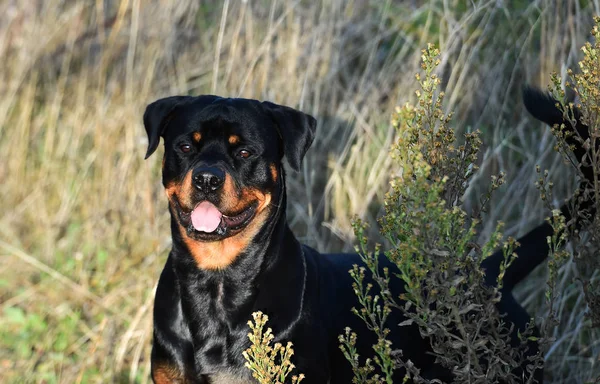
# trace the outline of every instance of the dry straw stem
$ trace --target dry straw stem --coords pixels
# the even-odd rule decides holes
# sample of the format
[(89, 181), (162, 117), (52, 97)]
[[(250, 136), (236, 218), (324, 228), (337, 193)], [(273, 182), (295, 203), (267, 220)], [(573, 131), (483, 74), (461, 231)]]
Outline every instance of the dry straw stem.
[[(328, 0), (324, 1), (228, 1), (193, 1), (123, 0), (115, 1), (51, 0), (40, 2), (9, 0), (0, 3), (0, 240), (11, 247), (0, 250), (0, 366), (4, 382), (148, 382), (151, 320), (146, 306), (170, 245), (167, 208), (160, 182), (160, 153), (143, 162), (146, 140), (140, 117), (146, 104), (164, 95), (213, 93), (270, 100), (302, 109), (320, 119), (316, 142), (306, 159), (302, 172), (288, 175), (290, 222), (302, 241), (323, 250), (353, 249), (351, 218), (356, 214), (372, 222), (378, 213), (391, 176), (399, 172), (387, 154), (395, 133), (388, 123), (395, 106), (413, 100), (412, 90), (422, 47), (436, 41), (441, 51), (440, 79), (447, 90), (445, 110), (456, 110), (457, 134), (478, 127), (486, 144), (480, 178), (467, 193), (466, 206), (476, 208), (477, 197), (487, 188), (488, 175), (506, 171), (506, 187), (496, 194), (484, 219), (483, 237), (488, 237), (498, 219), (507, 223), (505, 233), (516, 236), (540, 221), (544, 215), (535, 186), (535, 163), (552, 170), (551, 177), (566, 172), (560, 158), (553, 155), (551, 135), (526, 118), (518, 97), (522, 83), (547, 84), (549, 72), (574, 66), (592, 23), (591, 15), (600, 13), (596, 2), (555, 1), (513, 2), (510, 9), (501, 2)], [(582, 382), (598, 371), (598, 336), (583, 331), (584, 300), (571, 282), (574, 267), (570, 263), (561, 268), (557, 289), (565, 294), (557, 315), (563, 319), (555, 349), (547, 352), (549, 382)], [(543, 276), (528, 279), (521, 296), (538, 318), (548, 315), (543, 309)], [(554, 198), (559, 201), (573, 191), (573, 177), (555, 177)], [(77, 286), (62, 284), (60, 275)]]

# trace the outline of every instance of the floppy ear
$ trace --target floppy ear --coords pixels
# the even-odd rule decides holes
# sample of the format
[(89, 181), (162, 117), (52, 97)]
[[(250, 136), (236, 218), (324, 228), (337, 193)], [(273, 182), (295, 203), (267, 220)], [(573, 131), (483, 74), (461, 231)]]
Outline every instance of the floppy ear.
[(163, 136), (171, 113), (175, 108), (177, 106), (193, 98), (189, 96), (172, 96), (155, 101), (147, 106), (143, 118), (144, 124), (148, 137), (148, 147), (145, 159), (149, 157), (154, 153), (158, 146), (161, 136)]
[(316, 119), (309, 115), (289, 107), (279, 105), (269, 102), (263, 102), (262, 105), (276, 124), (283, 143), (284, 153), (290, 165), (295, 171), (299, 171), (303, 157), (309, 148), (313, 141), (316, 127)]

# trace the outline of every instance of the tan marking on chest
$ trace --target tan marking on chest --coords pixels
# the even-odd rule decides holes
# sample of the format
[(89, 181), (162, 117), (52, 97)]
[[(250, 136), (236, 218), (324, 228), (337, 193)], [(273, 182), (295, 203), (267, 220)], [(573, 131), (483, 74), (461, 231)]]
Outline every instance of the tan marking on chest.
[(152, 372), (152, 378), (155, 384), (184, 384), (188, 383), (188, 382), (182, 373), (175, 367), (169, 364), (165, 363), (153, 363)]

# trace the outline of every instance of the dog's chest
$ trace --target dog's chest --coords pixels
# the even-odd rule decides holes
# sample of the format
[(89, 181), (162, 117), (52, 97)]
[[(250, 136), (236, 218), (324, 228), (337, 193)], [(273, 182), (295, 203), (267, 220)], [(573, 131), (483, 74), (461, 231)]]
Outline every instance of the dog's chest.
[[(205, 285), (201, 287), (189, 286), (183, 288), (182, 308), (194, 350), (194, 358), (197, 366), (202, 368), (199, 373), (209, 374), (210, 383), (245, 383), (252, 382), (234, 370), (241, 368), (245, 371), (242, 353), (249, 345), (247, 321), (252, 315), (238, 314), (233, 308), (231, 296), (228, 286), (222, 282), (215, 282), (215, 284)], [(235, 369), (222, 371), (226, 367)], [(194, 300), (185, 300), (192, 297)]]
[(253, 384), (257, 382), (253, 379), (247, 378), (242, 378), (238, 376), (234, 375), (230, 373), (216, 373), (218, 374), (207, 375), (208, 380), (210, 384)]

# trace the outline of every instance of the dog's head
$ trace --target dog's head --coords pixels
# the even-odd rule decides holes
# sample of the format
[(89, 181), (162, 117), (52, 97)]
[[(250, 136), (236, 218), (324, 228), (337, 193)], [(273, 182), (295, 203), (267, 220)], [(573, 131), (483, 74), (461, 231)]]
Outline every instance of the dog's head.
[(144, 115), (144, 123), (149, 142), (146, 158), (154, 153), (162, 136), (166, 147), (163, 161), (163, 182), (169, 202), (171, 214), (178, 227), (180, 235), (199, 267), (206, 269), (219, 269), (230, 265), (248, 246), (253, 239), (280, 207), (273, 200), (283, 185), (282, 159), (285, 154), (291, 168), (297, 170), (314, 137), (316, 121), (313, 117), (288, 107), (254, 100), (222, 98), (215, 96), (175, 96), (158, 100), (148, 106)]

